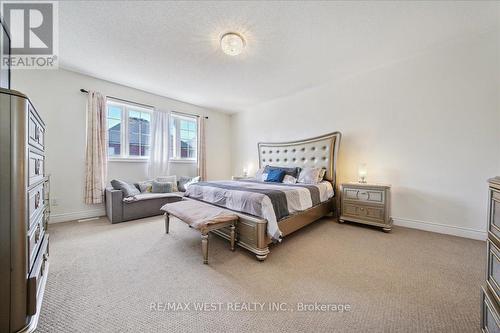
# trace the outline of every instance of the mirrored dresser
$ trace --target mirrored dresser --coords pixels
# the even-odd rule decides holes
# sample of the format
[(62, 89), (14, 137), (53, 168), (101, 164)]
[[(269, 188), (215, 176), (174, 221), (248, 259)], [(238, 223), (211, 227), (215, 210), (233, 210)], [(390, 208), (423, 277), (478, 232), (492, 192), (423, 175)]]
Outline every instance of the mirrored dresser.
[(0, 242), (0, 332), (31, 332), (35, 330), (38, 319), (48, 273), (49, 243), (49, 236), (47, 232), (48, 208), (48, 179), (45, 172), (45, 124), (27, 96), (14, 90), (0, 89)]
[(500, 177), (495, 177), (488, 180), (489, 186), (488, 230), (487, 247), (486, 284), (482, 289), (482, 299), (481, 326), (482, 332), (500, 332)]

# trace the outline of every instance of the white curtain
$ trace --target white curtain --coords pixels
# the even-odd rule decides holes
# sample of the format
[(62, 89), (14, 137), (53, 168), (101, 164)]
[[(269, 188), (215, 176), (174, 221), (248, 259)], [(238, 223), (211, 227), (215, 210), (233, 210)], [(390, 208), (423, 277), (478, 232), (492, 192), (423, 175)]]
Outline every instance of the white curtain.
[(153, 114), (151, 132), (151, 137), (150, 156), (148, 168), (148, 176), (153, 179), (159, 176), (169, 175), (169, 126), (170, 112), (160, 111), (156, 110)]
[(86, 174), (85, 191), (84, 195), (86, 204), (98, 204), (103, 203), (103, 199), (106, 179), (107, 175), (107, 132), (106, 109), (106, 98), (101, 94), (94, 91), (88, 91), (87, 112), (86, 157)]
[(205, 116), (199, 116), (198, 137), (198, 174), (203, 181), (207, 180), (206, 161), (205, 133), (206, 121)]

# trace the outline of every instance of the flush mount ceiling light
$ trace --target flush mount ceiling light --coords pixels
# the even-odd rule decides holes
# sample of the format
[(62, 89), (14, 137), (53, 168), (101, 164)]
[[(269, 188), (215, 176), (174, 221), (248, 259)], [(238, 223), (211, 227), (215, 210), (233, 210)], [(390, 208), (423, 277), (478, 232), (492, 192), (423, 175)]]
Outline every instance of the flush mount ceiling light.
[(225, 34), (221, 37), (220, 44), (222, 51), (228, 55), (233, 56), (240, 55), (245, 47), (245, 41), (241, 35), (236, 33), (230, 32)]

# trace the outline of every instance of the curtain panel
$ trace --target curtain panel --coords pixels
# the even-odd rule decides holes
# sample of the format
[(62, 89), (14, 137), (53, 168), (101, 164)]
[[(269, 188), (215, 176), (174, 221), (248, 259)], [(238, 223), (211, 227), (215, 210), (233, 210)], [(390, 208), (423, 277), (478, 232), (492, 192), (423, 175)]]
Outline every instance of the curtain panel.
[(159, 176), (168, 175), (169, 173), (169, 130), (170, 112), (155, 110), (152, 118), (151, 137), (150, 156), (148, 164), (148, 174), (151, 179), (154, 179)]
[(198, 174), (200, 177), (200, 179), (205, 181), (207, 180), (206, 161), (205, 129), (206, 125), (206, 121), (205, 117), (201, 116), (199, 117), (198, 136)]
[(106, 179), (107, 175), (107, 127), (106, 100), (104, 96), (98, 92), (92, 91), (88, 91), (87, 110), (86, 148), (86, 174), (85, 191), (84, 195), (86, 204), (98, 204), (103, 203), (103, 199)]

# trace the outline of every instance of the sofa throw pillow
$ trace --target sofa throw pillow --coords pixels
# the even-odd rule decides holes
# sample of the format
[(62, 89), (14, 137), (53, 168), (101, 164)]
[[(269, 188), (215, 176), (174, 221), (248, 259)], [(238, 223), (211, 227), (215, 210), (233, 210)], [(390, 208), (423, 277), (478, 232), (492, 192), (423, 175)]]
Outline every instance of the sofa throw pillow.
[(164, 182), (156, 181), (156, 180), (152, 182), (152, 193), (168, 193), (172, 192), (173, 187), (173, 183), (169, 182)]
[(152, 191), (152, 184), (153, 180), (149, 180), (147, 181), (137, 182), (133, 184), (139, 189), (139, 191), (142, 193), (151, 193)]
[(123, 181), (114, 179), (111, 182), (113, 189), (122, 191), (125, 198), (128, 197), (134, 196), (140, 194), (140, 191), (133, 185), (127, 183)]
[(182, 192), (185, 192), (188, 186), (194, 183), (195, 183), (199, 182), (200, 178), (199, 176), (195, 177), (191, 177), (181, 176), (178, 182), (178, 190)]
[(283, 170), (287, 176), (288, 175), (289, 175), (295, 178), (298, 178), (301, 168), (297, 167), (290, 167), (292, 168), (286, 167), (280, 167), (267, 165), (264, 170), (263, 173), (268, 173), (272, 170)]
[(175, 175), (171, 176), (163, 176), (157, 177), (156, 181), (163, 182), (169, 182), (173, 184), (172, 192), (177, 192), (179, 191), (177, 185), (177, 176)]
[(185, 184), (185, 187), (186, 189), (192, 184), (200, 182), (201, 177), (199, 176), (192, 178), (189, 182)]
[(277, 169), (274, 169), (270, 170), (267, 177), (266, 182), (273, 182), (280, 183), (282, 182), (284, 177), (285, 177), (285, 171), (283, 170)]
[(303, 169), (302, 169), (299, 175), (298, 180), (299, 183), (312, 184), (316, 184), (319, 182), (318, 180), (322, 169), (318, 168), (305, 168)]

